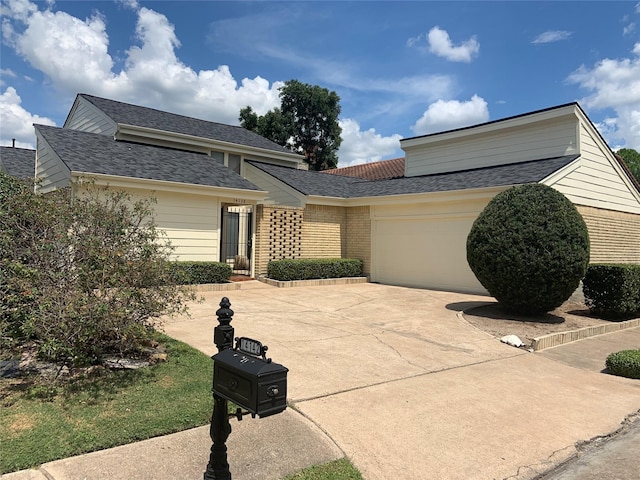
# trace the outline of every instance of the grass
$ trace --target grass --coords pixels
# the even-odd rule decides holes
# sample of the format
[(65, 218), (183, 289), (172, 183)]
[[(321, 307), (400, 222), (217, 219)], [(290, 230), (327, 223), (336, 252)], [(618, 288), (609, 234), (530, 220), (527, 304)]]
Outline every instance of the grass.
[[(159, 340), (166, 347), (168, 362), (137, 370), (117, 371), (102, 370), (98, 375), (74, 378), (72, 382), (49, 383), (34, 377), (0, 380), (0, 439), (2, 450), (0, 457), (0, 474), (30, 468), (58, 459), (116, 446), (207, 424), (210, 420), (212, 409), (211, 386), (212, 365), (210, 357), (179, 341), (160, 335)], [(287, 480), (362, 480), (361, 474), (345, 458), (334, 462), (310, 467), (287, 478)], [(229, 404), (230, 412), (235, 407)]]
[(329, 463), (313, 466), (303, 470), (293, 475), (286, 477), (286, 480), (362, 480), (362, 477), (359, 471), (346, 459), (341, 459)]
[(0, 461), (0, 474), (32, 467), (57, 459), (124, 444), (207, 424), (212, 413), (211, 381), (212, 364), (210, 357), (182, 343), (161, 335), (161, 342), (165, 345), (168, 355), (168, 362), (133, 371), (103, 371), (97, 376), (75, 379), (71, 382), (54, 384), (35, 379), (0, 379), (0, 435), (2, 446)]

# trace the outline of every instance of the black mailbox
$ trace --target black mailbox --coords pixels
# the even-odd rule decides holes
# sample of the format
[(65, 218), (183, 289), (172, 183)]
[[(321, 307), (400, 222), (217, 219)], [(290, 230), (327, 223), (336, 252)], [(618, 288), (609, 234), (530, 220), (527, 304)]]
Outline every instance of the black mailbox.
[(214, 364), (213, 392), (223, 398), (228, 400), (245, 409), (253, 415), (264, 417), (282, 412), (286, 409), (287, 379), (288, 368), (273, 362), (265, 357), (266, 347), (257, 341), (243, 337), (236, 340), (236, 347), (232, 349), (225, 349), (213, 356)]

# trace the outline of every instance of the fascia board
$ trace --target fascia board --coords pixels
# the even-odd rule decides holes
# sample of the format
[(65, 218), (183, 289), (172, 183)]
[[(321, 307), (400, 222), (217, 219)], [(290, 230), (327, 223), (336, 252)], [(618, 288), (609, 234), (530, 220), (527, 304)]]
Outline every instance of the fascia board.
[(389, 205), (413, 203), (436, 202), (447, 202), (464, 200), (485, 199), (490, 198), (515, 185), (506, 185), (506, 186), (482, 188), (483, 189), (462, 190), (439, 192), (427, 192), (408, 194), (390, 195), (369, 197), (347, 198), (312, 196), (307, 197), (307, 203), (312, 204), (349, 207), (383, 205)]
[(347, 206), (349, 199), (341, 197), (330, 197), (322, 196), (310, 195), (306, 197), (306, 203), (314, 205), (337, 206)]
[(255, 147), (244, 146), (239, 144), (210, 139), (191, 135), (164, 131), (145, 127), (123, 124), (118, 124), (116, 134), (116, 139), (120, 135), (126, 136), (127, 135), (157, 139), (158, 140), (172, 141), (176, 143), (207, 148), (208, 149), (221, 149), (233, 153), (249, 155), (253, 154), (284, 159), (289, 161), (294, 160), (302, 164), (303, 156), (293, 153), (279, 152), (272, 150)]
[(616, 171), (631, 193), (640, 205), (640, 193), (626, 173), (620, 165), (616, 158), (614, 153), (604, 139), (600, 133), (591, 121), (581, 109), (577, 109), (576, 113), (581, 122), (589, 132), (592, 138), (598, 145), (602, 152), (603, 152), (614, 169)]
[(85, 172), (73, 171), (72, 176), (74, 180), (81, 180), (86, 179), (92, 181), (99, 185), (121, 188), (134, 188), (141, 189), (160, 190), (169, 192), (222, 197), (233, 199), (238, 203), (257, 202), (264, 200), (267, 194), (265, 191), (260, 191), (209, 186), (166, 181), (137, 178)]
[(266, 178), (275, 183), (284, 191), (288, 194), (297, 199), (300, 204), (303, 205), (307, 203), (308, 197), (301, 192), (292, 187), (278, 178), (269, 174), (258, 168), (250, 164), (246, 164), (245, 167), (256, 175), (261, 177)]
[(575, 160), (561, 168), (552, 173), (538, 182), (539, 183), (549, 186), (556, 183), (562, 178), (568, 175), (579, 168), (581, 165), (582, 159), (579, 155)]
[(525, 126), (543, 121), (555, 119), (567, 116), (577, 116), (577, 107), (573, 103), (560, 108), (540, 111), (529, 114), (505, 119), (460, 129), (400, 140), (401, 149), (424, 146), (429, 144), (455, 140), (466, 137), (471, 136), (487, 134), (492, 132)]

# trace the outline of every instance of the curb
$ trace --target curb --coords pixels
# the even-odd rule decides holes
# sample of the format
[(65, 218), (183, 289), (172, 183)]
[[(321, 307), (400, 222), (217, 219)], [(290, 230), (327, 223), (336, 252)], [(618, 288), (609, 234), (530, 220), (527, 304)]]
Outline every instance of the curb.
[(341, 285), (352, 284), (368, 283), (368, 277), (347, 277), (339, 278), (319, 279), (305, 280), (283, 281), (274, 280), (266, 277), (260, 277), (256, 279), (261, 282), (275, 287), (282, 288), (309, 286)]
[(626, 321), (608, 324), (586, 327), (580, 329), (550, 334), (534, 338), (532, 342), (532, 350), (537, 351), (562, 345), (587, 338), (595, 336), (619, 331), (640, 326), (640, 318)]
[(230, 283), (208, 284), (201, 284), (191, 285), (187, 286), (187, 288), (196, 292), (226, 291), (235, 290), (241, 290), (241, 282), (228, 282)]

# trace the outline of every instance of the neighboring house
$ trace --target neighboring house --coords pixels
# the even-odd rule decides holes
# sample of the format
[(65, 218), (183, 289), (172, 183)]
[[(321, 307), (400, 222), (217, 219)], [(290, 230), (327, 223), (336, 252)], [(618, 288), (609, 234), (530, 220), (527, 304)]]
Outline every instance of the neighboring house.
[(348, 176), (371, 180), (382, 180), (386, 179), (399, 178), (404, 176), (405, 162), (405, 158), (397, 158), (388, 160), (374, 162), (345, 167), (338, 168), (322, 171), (325, 173), (344, 176)]
[(35, 150), (19, 148), (13, 147), (0, 147), (0, 170), (10, 175), (23, 179), (34, 178), (34, 168)]
[(362, 259), (372, 282), (472, 292), (485, 292), (466, 263), (466, 238), (476, 217), (496, 194), (514, 185), (539, 182), (560, 190), (576, 205), (588, 225), (592, 244), (591, 261), (640, 262), (640, 192), (578, 104), (574, 103), (470, 127), (400, 141), (407, 158), (323, 172), (306, 171), (301, 157), (245, 129), (204, 121), (86, 95), (78, 95), (63, 129), (36, 125), (37, 146), (36, 169), (41, 192), (67, 185), (76, 177), (92, 177), (99, 183), (158, 198), (157, 220), (177, 248), (176, 256), (181, 259), (218, 260), (243, 264), (251, 275), (265, 275), (269, 259), (351, 257)]

